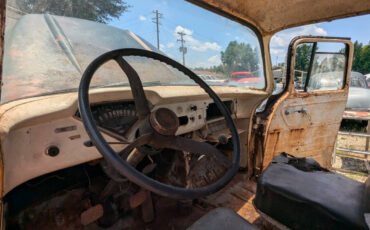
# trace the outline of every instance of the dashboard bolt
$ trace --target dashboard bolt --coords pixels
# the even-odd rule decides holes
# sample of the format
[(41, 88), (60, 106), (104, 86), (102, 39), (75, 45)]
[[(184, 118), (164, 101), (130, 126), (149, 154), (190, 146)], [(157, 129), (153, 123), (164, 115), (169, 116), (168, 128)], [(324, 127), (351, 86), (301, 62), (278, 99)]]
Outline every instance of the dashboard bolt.
[(89, 147), (95, 146), (94, 145), (91, 140), (87, 140), (89, 141), (85, 141), (84, 144), (83, 142), (84, 146)]
[(58, 155), (60, 151), (58, 147), (56, 146), (49, 146), (46, 150), (46, 154), (52, 157), (54, 157)]

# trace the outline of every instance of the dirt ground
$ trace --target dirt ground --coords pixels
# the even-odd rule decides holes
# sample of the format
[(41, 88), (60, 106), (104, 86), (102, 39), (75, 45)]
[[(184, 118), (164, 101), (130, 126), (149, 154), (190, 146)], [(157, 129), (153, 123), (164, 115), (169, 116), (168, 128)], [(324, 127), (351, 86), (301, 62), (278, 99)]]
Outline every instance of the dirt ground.
[[(349, 153), (347, 152), (337, 151), (335, 159), (333, 162), (333, 169), (342, 174), (359, 181), (364, 182), (367, 178), (370, 172), (370, 156), (365, 156), (361, 154)], [(365, 150), (366, 138), (362, 137), (356, 137), (345, 135), (338, 135), (337, 142), (337, 147), (341, 147), (360, 150)]]

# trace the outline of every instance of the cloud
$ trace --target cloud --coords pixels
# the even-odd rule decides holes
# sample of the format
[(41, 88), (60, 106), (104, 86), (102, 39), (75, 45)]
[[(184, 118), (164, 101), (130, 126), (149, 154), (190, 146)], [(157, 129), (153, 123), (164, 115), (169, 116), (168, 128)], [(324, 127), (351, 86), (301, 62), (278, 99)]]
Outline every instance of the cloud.
[(301, 35), (311, 35), (326, 36), (327, 32), (322, 28), (316, 25), (305, 25), (307, 26), (303, 26), (295, 28), (285, 30), (281, 32), (279, 32), (272, 37), (270, 44), (270, 51), (272, 55), (281, 56), (285, 56), (287, 48), (291, 40), (295, 37)]
[(184, 38), (185, 41), (188, 45), (190, 49), (201, 52), (208, 51), (208, 50), (219, 51), (221, 50), (221, 46), (219, 45), (215, 42), (208, 42), (210, 41), (203, 42), (198, 40), (193, 37), (193, 31), (189, 29), (185, 28), (181, 26), (177, 26), (174, 31), (174, 35), (179, 38), (179, 34), (180, 32), (185, 33)]
[(220, 46), (215, 42), (205, 42), (198, 45), (195, 45), (191, 46), (191, 49), (202, 52), (208, 50), (213, 50), (217, 51), (221, 50), (221, 46)]
[(144, 16), (140, 15), (139, 18), (140, 21), (144, 21), (148, 19)]
[(160, 43), (159, 46), (161, 51), (165, 51), (165, 47), (166, 49), (165, 45), (164, 45)]
[(194, 68), (199, 67), (208, 68), (213, 66), (217, 66), (221, 64), (221, 60), (219, 56), (218, 55), (214, 55), (205, 60), (207, 61), (202, 61), (192, 60), (192, 62), (188, 62), (188, 65)]
[(221, 60), (219, 56), (217, 55), (213, 55), (215, 56), (212, 56), (209, 58), (207, 60), (210, 66), (220, 65), (221, 64)]
[(174, 33), (175, 33), (176, 36), (178, 34), (176, 33), (182, 32), (186, 34), (187, 36), (191, 36), (193, 33), (193, 31), (189, 29), (185, 28), (181, 26), (177, 26), (175, 29)]
[(305, 25), (307, 26), (303, 26), (291, 29), (286, 30), (278, 33), (273, 36), (270, 43), (271, 47), (287, 47), (292, 39), (296, 36), (303, 35), (311, 35), (326, 36), (327, 32), (322, 28), (317, 26), (318, 25)]
[(175, 46), (176, 45), (172, 42), (171, 42), (167, 44), (167, 48), (171, 48)]
[(283, 49), (271, 48), (270, 51), (271, 54), (276, 55), (283, 54), (285, 50)]

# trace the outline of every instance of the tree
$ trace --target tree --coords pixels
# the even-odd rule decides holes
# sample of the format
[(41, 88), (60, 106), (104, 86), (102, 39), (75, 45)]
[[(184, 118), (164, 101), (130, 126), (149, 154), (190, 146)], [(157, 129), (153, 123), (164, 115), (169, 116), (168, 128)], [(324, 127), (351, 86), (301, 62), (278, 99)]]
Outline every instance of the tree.
[(127, 10), (130, 6), (122, 0), (16, 0), (17, 5), (21, 11), (28, 13), (47, 13), (62, 16), (74, 17), (105, 23), (109, 22), (113, 18), (119, 18), (119, 16)]
[(295, 69), (298, 70), (299, 70), (307, 72), (309, 67), (310, 60), (312, 51), (312, 45), (310, 45), (303, 43), (304, 44), (299, 44), (297, 48), (296, 47), (296, 52)]
[(361, 67), (360, 63), (362, 47), (363, 47), (363, 44), (358, 42), (359, 41), (355, 41), (353, 45), (354, 45), (354, 50), (352, 66), (352, 70), (356, 71), (360, 71)]
[(249, 44), (243, 43), (239, 43), (236, 41), (231, 41), (228, 45), (224, 52), (221, 52), (221, 59), (223, 66), (224, 73), (229, 74), (232, 72), (241, 71), (250, 71), (252, 72), (258, 70), (258, 61), (256, 49), (253, 49)]
[[(354, 46), (354, 51), (352, 65), (352, 70), (355, 71), (365, 74), (370, 73), (370, 41), (369, 44), (364, 46), (363, 44), (358, 42), (359, 41), (355, 41), (353, 44)], [(342, 49), (342, 52), (344, 52), (344, 49)]]
[[(359, 65), (358, 71), (364, 74), (366, 74), (370, 73), (370, 43), (369, 45), (363, 46), (361, 50), (360, 56), (358, 61), (358, 65)], [(356, 63), (357, 65), (357, 62)]]

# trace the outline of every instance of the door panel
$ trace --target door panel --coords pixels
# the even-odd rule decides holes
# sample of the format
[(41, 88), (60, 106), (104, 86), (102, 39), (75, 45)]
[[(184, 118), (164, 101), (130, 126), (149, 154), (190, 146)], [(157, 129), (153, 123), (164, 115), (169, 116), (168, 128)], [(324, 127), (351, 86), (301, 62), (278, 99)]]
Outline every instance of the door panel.
[[(266, 119), (260, 124), (264, 126), (263, 144), (262, 153), (256, 158), (261, 160), (256, 163), (255, 167), (261, 170), (267, 167), (272, 160), (274, 156), (278, 155), (283, 152), (299, 157), (311, 157), (318, 161), (323, 167), (331, 168), (331, 159), (333, 150), (347, 100), (349, 76), (351, 67), (353, 48), (352, 44), (348, 39), (309, 37), (301, 37), (293, 40), (288, 53), (293, 55), (288, 58), (288, 65), (286, 89), (281, 94), (278, 99), (271, 103), (271, 110), (264, 114), (256, 115)], [(312, 44), (306, 51), (306, 66), (306, 70), (297, 68), (299, 61), (298, 58), (303, 53), (298, 53), (297, 48), (302, 43)], [(330, 49), (330, 43), (336, 43), (333, 45), (344, 45), (345, 49), (340, 49), (336, 52), (322, 52), (323, 49)]]
[[(347, 100), (347, 93), (339, 93), (334, 96), (326, 94), (320, 95), (311, 95), (305, 98), (296, 98), (298, 96), (289, 94), (278, 106), (271, 119), (269, 128), (266, 137), (264, 160), (263, 167), (266, 167), (271, 161), (273, 156), (278, 155), (283, 151), (298, 157), (314, 157), (324, 167), (329, 167), (331, 162), (331, 153), (334, 147), (336, 137)], [(293, 111), (288, 114), (287, 111)]]

